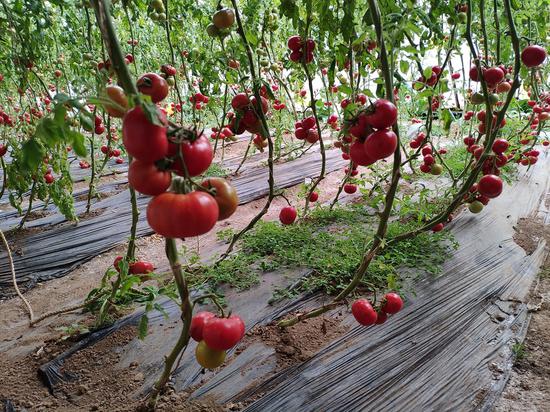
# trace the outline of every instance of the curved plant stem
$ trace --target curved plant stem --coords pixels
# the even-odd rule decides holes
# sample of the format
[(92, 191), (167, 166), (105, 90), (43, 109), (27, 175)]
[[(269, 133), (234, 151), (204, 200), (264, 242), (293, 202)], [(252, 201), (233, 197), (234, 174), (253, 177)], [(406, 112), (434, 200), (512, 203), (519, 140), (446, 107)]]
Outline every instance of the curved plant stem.
[(228, 247), (224, 253), (220, 257), (216, 263), (217, 264), (226, 258), (233, 249), (237, 241), (246, 233), (267, 213), (274, 198), (274, 189), (275, 189), (273, 160), (274, 147), (272, 138), (269, 131), (269, 127), (261, 106), (261, 96), (260, 94), (261, 82), (256, 73), (252, 51), (245, 34), (236, 0), (231, 0), (235, 13), (238, 28), (238, 32), (244, 45), (249, 63), (251, 76), (256, 104), (255, 111), (262, 124), (262, 135), (268, 139), (268, 170), (269, 174), (268, 179), (269, 191), (267, 200), (261, 211), (250, 221), (248, 225), (239, 232), (234, 234)]
[[(360, 264), (351, 281), (334, 299), (332, 303), (278, 323), (279, 326), (284, 327), (291, 326), (305, 319), (321, 315), (344, 301), (360, 283), (367, 271), (372, 260), (383, 246), (387, 229), (388, 221), (393, 205), (400, 177), (401, 151), (400, 146), (398, 143), (394, 155), (392, 173), (392, 179), (385, 198), (385, 205), (379, 221), (378, 228), (368, 250), (364, 255)], [(392, 71), (389, 64), (388, 57), (383, 36), (383, 25), (381, 19), (380, 11), (377, 0), (367, 0), (372, 14), (377, 37), (378, 44), (380, 48), (380, 54), (381, 72), (384, 79), (386, 99), (392, 102), (394, 101)], [(399, 142), (399, 132), (397, 124), (393, 126)]]

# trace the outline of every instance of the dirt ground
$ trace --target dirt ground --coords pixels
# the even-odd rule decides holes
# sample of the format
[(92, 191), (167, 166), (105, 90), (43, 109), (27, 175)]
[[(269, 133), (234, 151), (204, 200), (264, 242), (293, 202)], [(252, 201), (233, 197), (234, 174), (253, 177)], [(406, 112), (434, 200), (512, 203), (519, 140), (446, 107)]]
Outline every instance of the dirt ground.
[[(79, 324), (92, 324), (93, 318), (78, 312), (48, 319), (32, 328), (28, 328), (28, 318), (20, 299), (14, 298), (0, 302), (0, 400), (10, 400), (16, 410), (44, 411), (48, 410), (65, 411), (126, 411), (135, 410), (140, 404), (136, 401), (129, 401), (126, 396), (129, 390), (139, 385), (143, 376), (131, 369), (123, 374), (109, 367), (118, 355), (109, 349), (123, 340), (134, 338), (135, 330), (129, 329), (111, 336), (92, 348), (84, 350), (70, 359), (79, 368), (66, 364), (69, 369), (76, 370), (81, 377), (77, 384), (68, 383), (61, 386), (61, 390), (51, 395), (37, 376), (38, 367), (65, 350), (72, 342), (66, 340), (67, 329)], [(32, 305), (36, 316), (51, 311), (81, 303), (89, 291), (98, 284), (106, 270), (117, 256), (125, 253), (125, 246), (121, 245), (91, 260), (64, 277), (39, 284), (24, 294)], [(238, 230), (245, 226), (264, 205), (266, 200), (261, 199), (239, 207), (236, 213), (229, 219), (220, 223), (208, 234), (186, 242), (186, 248), (200, 252), (206, 245), (216, 242), (216, 232), (222, 229), (231, 228)], [(168, 391), (159, 401), (158, 410), (171, 411), (213, 412), (223, 410), (213, 402), (206, 400), (188, 402), (186, 393), (176, 393)], [(163, 238), (154, 235), (137, 240), (137, 254), (140, 258), (151, 262), (159, 269), (167, 269)], [(319, 186), (319, 202), (328, 202), (334, 197), (344, 171), (338, 171), (327, 176)], [(309, 345), (294, 349), (296, 356), (286, 355), (286, 363), (315, 352), (324, 343), (324, 339), (312, 339)], [(276, 198), (264, 219), (273, 220), (278, 218), (278, 211), (287, 204), (283, 198)], [(303, 200), (298, 200), (300, 186), (285, 190), (286, 197), (298, 208), (303, 207)], [(229, 147), (225, 153), (226, 157), (244, 150), (246, 143), (240, 142)], [(312, 326), (304, 323), (303, 328), (308, 329)]]
[[(502, 396), (494, 408), (494, 412), (543, 412), (550, 411), (550, 257), (549, 255), (541, 269), (539, 281), (531, 293), (531, 301), (529, 305), (531, 318), (525, 342), (515, 345), (516, 359), (509, 381)], [(529, 253), (536, 248), (537, 239), (544, 238), (550, 246), (550, 228), (539, 221), (524, 222), (520, 221), (516, 230), (515, 241)]]

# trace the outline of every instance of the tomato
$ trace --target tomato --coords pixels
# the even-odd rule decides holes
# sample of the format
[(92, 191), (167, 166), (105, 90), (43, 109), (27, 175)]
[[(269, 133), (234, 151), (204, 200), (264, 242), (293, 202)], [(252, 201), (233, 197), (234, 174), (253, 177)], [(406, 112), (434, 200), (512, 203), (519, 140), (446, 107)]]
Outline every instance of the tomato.
[(245, 332), (245, 325), (241, 318), (235, 315), (231, 315), (230, 317), (226, 318), (213, 317), (205, 320), (203, 328), (203, 338), (205, 343), (211, 348), (217, 350), (228, 350), (237, 344), (242, 338)]
[[(265, 97), (261, 96), (261, 104), (262, 110), (264, 114), (267, 113), (269, 108), (267, 99)], [(256, 99), (254, 95), (250, 100), (250, 101), (254, 108), (256, 108)]]
[(366, 152), (364, 144), (357, 140), (352, 144), (350, 146), (350, 152), (349, 154), (352, 161), (356, 164), (362, 166), (367, 166), (372, 164), (377, 160), (373, 158)]
[(296, 35), (292, 36), (288, 39), (287, 44), (288, 48), (293, 51), (298, 51), (301, 49), (302, 45), (302, 40), (300, 36)]
[(508, 148), (509, 146), (509, 142), (505, 139), (496, 139), (493, 144), (492, 148), (493, 152), (497, 154), (501, 154), (505, 152)]
[(225, 360), (226, 354), (225, 350), (220, 351), (211, 349), (203, 340), (197, 346), (195, 350), (195, 354), (197, 362), (204, 368), (209, 369), (214, 369), (222, 365)]
[(182, 238), (198, 236), (206, 233), (212, 229), (216, 223), (218, 218), (219, 212), (218, 206), (215, 200), (209, 193), (197, 191), (186, 194), (180, 194), (169, 192), (162, 193), (151, 200), (147, 207), (147, 220), (152, 229), (157, 233), (165, 237), (172, 238)]
[(235, 14), (233, 9), (229, 8), (224, 8), (217, 11), (213, 16), (212, 20), (214, 25), (219, 29), (228, 29), (234, 24), (235, 20)]
[[(213, 149), (207, 137), (203, 134), (195, 140), (193, 142), (186, 140), (181, 143), (181, 151), (185, 165), (190, 176), (198, 176), (207, 170), (212, 162), (213, 156)], [(173, 164), (173, 168), (178, 174), (183, 175), (184, 173), (181, 161), (178, 157)], [(178, 155), (178, 146), (170, 142), (168, 155), (171, 157)]]
[(300, 140), (305, 140), (308, 134), (308, 130), (305, 129), (301, 127), (295, 129), (295, 137)]
[(479, 74), (476, 66), (475, 65), (471, 67), (469, 71), (469, 75), (471, 80), (477, 82), (479, 81)]
[(128, 108), (128, 101), (123, 89), (120, 87), (115, 85), (111, 85), (106, 87), (106, 93), (109, 99), (114, 102), (117, 106), (114, 105), (104, 104), (105, 110), (113, 117), (118, 118), (122, 118), (126, 112)]
[(421, 154), (424, 156), (433, 154), (432, 153), (432, 148), (429, 146), (424, 146), (421, 151)]
[(503, 183), (501, 179), (497, 176), (493, 174), (487, 174), (480, 179), (478, 183), (478, 190), (480, 194), (489, 198), (493, 198), (498, 197), (502, 193), (503, 187)]
[(155, 103), (162, 101), (168, 94), (169, 90), (169, 86), (164, 78), (155, 73), (148, 73), (143, 75), (138, 79), (137, 83), (137, 87), (140, 93), (150, 96), (152, 101)]
[(506, 82), (503, 82), (499, 83), (496, 89), (496, 92), (499, 93), (506, 93), (510, 91), (512, 87), (510, 83)]
[(317, 192), (312, 192), (309, 197), (309, 201), (311, 202), (315, 202), (317, 201), (319, 196)]
[(346, 193), (351, 194), (355, 193), (357, 190), (357, 185), (347, 183), (349, 184), (345, 184), (343, 189)]
[(366, 119), (368, 124), (376, 129), (383, 129), (388, 128), (395, 124), (397, 120), (397, 109), (395, 105), (389, 101), (384, 99), (378, 99), (370, 108), (367, 114)]
[(543, 47), (536, 45), (529, 45), (523, 49), (521, 55), (521, 59), (525, 66), (530, 67), (534, 67), (538, 66), (543, 63), (546, 57), (546, 51)]
[(234, 110), (241, 110), (250, 105), (250, 99), (247, 94), (243, 93), (239, 93), (232, 98), (231, 105), (232, 106)]
[(423, 163), (420, 166), (420, 170), (424, 173), (430, 173), (432, 168), (431, 167), (430, 165)]
[(307, 130), (312, 128), (316, 126), (316, 122), (314, 117), (312, 116), (311, 116), (302, 120), (301, 125), (302, 123), (302, 128), (306, 129)]
[(382, 311), (378, 311), (377, 314), (377, 318), (375, 322), (375, 324), (381, 324), (385, 323), (388, 317), (386, 313)]
[(435, 225), (431, 228), (434, 233), (442, 231), (444, 227), (443, 223), (439, 223)]
[(143, 261), (137, 261), (135, 262), (130, 264), (129, 267), (129, 273), (132, 274), (145, 274), (150, 273), (154, 271), (154, 266), (152, 263)]
[(441, 164), (435, 163), (432, 165), (431, 166), (430, 173), (433, 175), (440, 175), (443, 171), (443, 167)]
[(435, 163), (435, 159), (434, 158), (431, 154), (426, 154), (423, 159), (425, 164), (429, 166), (433, 165)]
[(279, 217), (280, 222), (284, 225), (288, 225), (292, 224), (296, 220), (297, 214), (297, 212), (295, 208), (291, 206), (287, 206), (287, 207), (282, 208), (280, 212)]
[(378, 316), (376, 312), (373, 308), (369, 301), (365, 299), (359, 299), (352, 304), (352, 313), (357, 322), (362, 325), (367, 326), (375, 324)]
[(130, 187), (143, 194), (151, 196), (156, 196), (166, 191), (170, 187), (171, 181), (171, 172), (159, 170), (154, 163), (149, 163), (134, 159), (129, 167), (128, 174), (128, 182)]
[(483, 209), (484, 205), (480, 201), (476, 200), (472, 202), (471, 202), (468, 207), (470, 212), (475, 214), (480, 213)]
[(377, 160), (385, 158), (393, 154), (397, 147), (397, 136), (393, 131), (389, 130), (380, 130), (373, 133), (368, 136), (364, 143), (364, 149), (368, 156)]
[(309, 129), (307, 132), (306, 141), (311, 144), (312, 144), (316, 143), (319, 139), (319, 135), (316, 129)]
[(504, 78), (504, 72), (498, 67), (493, 67), (484, 71), (483, 76), (486, 81), (489, 85), (496, 85), (496, 84), (501, 82)]
[(381, 307), (382, 311), (388, 314), (394, 314), (400, 311), (403, 306), (403, 302), (400, 296), (394, 292), (390, 292), (385, 295)]
[(234, 187), (226, 180), (222, 178), (210, 178), (202, 182), (202, 186), (209, 189), (215, 189), (215, 193), (214, 197), (219, 207), (219, 214), (218, 221), (220, 221), (228, 218), (236, 211), (238, 204), (238, 196)]
[(205, 321), (208, 319), (215, 317), (214, 313), (206, 311), (202, 311), (193, 316), (190, 325), (190, 332), (189, 330), (190, 335), (195, 341), (200, 342), (203, 340), (203, 329)]
[[(137, 106), (127, 112), (123, 119), (123, 124), (122, 128), (123, 136), (123, 142), (127, 152), (132, 156), (139, 160), (151, 163), (165, 157), (168, 153), (168, 140), (166, 136), (166, 127), (157, 126), (148, 121), (141, 107)], [(166, 117), (163, 112), (159, 110), (159, 117), (162, 123), (166, 125)]]
[(44, 176), (44, 180), (46, 184), (52, 184), (55, 180), (55, 179), (51, 173), (46, 173)]
[(2, 157), (7, 153), (8, 147), (7, 145), (1, 144), (0, 145), (0, 157)]

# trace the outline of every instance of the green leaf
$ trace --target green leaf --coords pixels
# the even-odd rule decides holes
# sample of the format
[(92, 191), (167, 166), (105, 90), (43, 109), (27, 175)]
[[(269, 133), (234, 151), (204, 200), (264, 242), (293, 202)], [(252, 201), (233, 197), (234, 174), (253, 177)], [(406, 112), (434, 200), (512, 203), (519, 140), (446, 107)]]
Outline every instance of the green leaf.
[(410, 67), (410, 63), (406, 60), (401, 59), (399, 63), (400, 71), (404, 74), (406, 74), (408, 71)]
[(41, 140), (49, 147), (53, 147), (60, 142), (63, 132), (54, 119), (48, 118), (44, 118), (38, 125), (35, 133), (37, 138)]
[(434, 95), (434, 93), (433, 89), (429, 88), (426, 89), (420, 93), (419, 92), (418, 98), (422, 98), (432, 96)]
[(23, 144), (22, 151), (22, 158), (23, 164), (28, 170), (35, 171), (38, 167), (44, 156), (44, 153), (42, 148), (35, 139), (30, 139)]
[(424, 79), (429, 79), (432, 75), (432, 68), (430, 67), (423, 69), (423, 76), (426, 78)]
[(66, 133), (68, 139), (71, 143), (74, 151), (78, 156), (83, 157), (87, 156), (87, 150), (85, 144), (85, 137), (80, 133), (76, 131), (68, 129)]
[(159, 114), (159, 110), (155, 104), (151, 102), (145, 102), (142, 104), (142, 108), (146, 117), (149, 122), (155, 125), (160, 126), (166, 126), (161, 122)]
[(142, 340), (147, 336), (148, 326), (148, 318), (147, 314), (144, 314), (140, 319), (138, 327), (138, 337), (141, 341)]

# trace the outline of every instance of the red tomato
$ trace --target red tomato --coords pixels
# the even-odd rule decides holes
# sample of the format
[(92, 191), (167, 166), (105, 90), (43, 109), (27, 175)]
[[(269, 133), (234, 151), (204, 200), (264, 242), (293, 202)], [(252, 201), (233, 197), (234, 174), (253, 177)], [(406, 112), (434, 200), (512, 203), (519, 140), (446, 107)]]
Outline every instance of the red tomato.
[(129, 267), (129, 274), (145, 274), (150, 273), (154, 271), (154, 266), (152, 263), (143, 261), (137, 261), (135, 262), (130, 264)]
[(1, 144), (0, 145), (0, 157), (2, 157), (7, 153), (8, 147), (7, 145)]
[(288, 48), (293, 51), (297, 51), (301, 49), (302, 45), (302, 40), (300, 36), (296, 35), (292, 36), (288, 39), (287, 44)]
[(364, 144), (357, 140), (352, 144), (350, 146), (350, 150), (349, 154), (352, 161), (357, 164), (361, 166), (367, 166), (372, 164), (377, 160), (370, 156), (365, 149)]
[(393, 131), (389, 130), (380, 130), (369, 135), (365, 141), (364, 148), (368, 156), (377, 160), (385, 158), (393, 154), (397, 147), (397, 136)]
[(316, 126), (316, 122), (314, 117), (312, 116), (311, 116), (302, 120), (301, 124), (304, 129), (310, 129)]
[(366, 119), (368, 124), (376, 129), (385, 129), (390, 127), (396, 122), (397, 118), (397, 109), (395, 105), (389, 101), (384, 99), (378, 99), (370, 108), (367, 114)]
[[(206, 136), (203, 134), (192, 142), (187, 140), (181, 143), (181, 151), (185, 165), (190, 176), (196, 176), (201, 174), (209, 168), (213, 158), (213, 150), (211, 145)], [(184, 174), (180, 159), (178, 158), (173, 165), (173, 169), (180, 175)], [(169, 143), (169, 156), (172, 157), (177, 155), (177, 145), (173, 143)]]
[(143, 75), (138, 79), (137, 83), (137, 87), (140, 93), (150, 96), (152, 101), (155, 103), (162, 101), (168, 94), (169, 90), (168, 84), (164, 78), (155, 73), (148, 73)]
[(385, 323), (388, 317), (386, 313), (382, 311), (378, 311), (380, 312), (377, 312), (377, 318), (375, 324), (381, 324)]
[(44, 176), (44, 180), (46, 184), (52, 184), (55, 180), (55, 178), (50, 174), (52, 173), (46, 173)]
[(250, 105), (250, 100), (247, 94), (243, 93), (239, 93), (232, 98), (231, 105), (232, 106), (234, 110), (241, 110)]
[(401, 298), (398, 294), (392, 292), (386, 294), (383, 299), (383, 302), (381, 306), (382, 311), (388, 314), (395, 314), (401, 310), (403, 306), (403, 302)]
[(343, 189), (346, 193), (351, 194), (355, 193), (357, 190), (357, 185), (347, 183), (349, 184), (345, 184)]
[(367, 326), (375, 324), (378, 316), (376, 312), (371, 305), (368, 300), (364, 299), (359, 299), (352, 304), (352, 313), (357, 322), (362, 325)]
[(203, 340), (203, 329), (205, 321), (208, 319), (215, 317), (215, 314), (207, 311), (202, 311), (193, 316), (190, 325), (190, 335), (195, 341), (199, 342)]
[[(168, 140), (166, 136), (166, 127), (161, 127), (153, 124), (148, 121), (141, 107), (137, 106), (128, 111), (124, 117), (122, 129), (123, 135), (123, 142), (127, 152), (132, 156), (139, 160), (151, 163), (163, 158), (168, 154)], [(159, 117), (162, 123), (166, 125), (166, 117), (163, 112), (159, 110)]]
[(282, 208), (280, 212), (279, 217), (280, 222), (284, 225), (288, 225), (292, 224), (296, 220), (297, 214), (297, 212), (295, 208), (291, 206), (287, 206), (287, 207)]
[(483, 76), (487, 83), (491, 85), (495, 85), (500, 82), (504, 79), (504, 72), (498, 67), (494, 67), (487, 69), (483, 74)]
[(245, 329), (245, 325), (241, 318), (235, 315), (232, 315), (228, 318), (221, 318), (215, 317), (207, 319), (204, 323), (202, 332), (204, 341), (207, 346), (215, 350), (227, 350), (233, 347), (241, 340), (244, 335)]
[(128, 182), (130, 187), (143, 194), (151, 196), (156, 196), (166, 191), (169, 187), (171, 183), (171, 172), (159, 170), (154, 163), (149, 163), (134, 159), (130, 165), (128, 172)]
[(493, 174), (489, 174), (484, 176), (479, 180), (478, 185), (478, 190), (480, 194), (489, 198), (493, 198), (497, 197), (502, 193), (503, 187), (503, 183), (501, 179), (497, 176)]
[(536, 45), (531, 45), (524, 48), (521, 54), (521, 59), (525, 66), (530, 67), (535, 67), (543, 63), (546, 57), (546, 51), (543, 47)]
[(157, 233), (165, 237), (172, 238), (182, 238), (198, 236), (206, 233), (212, 229), (217, 221), (219, 213), (218, 205), (212, 196), (204, 192), (195, 191), (187, 194), (180, 194), (169, 192), (163, 193), (157, 196), (150, 201), (147, 208), (147, 220), (152, 229)]
[(319, 196), (317, 192), (312, 192), (309, 197), (309, 201), (312, 202), (316, 202), (318, 200), (318, 196)]
[(493, 144), (492, 148), (493, 152), (497, 154), (501, 154), (505, 152), (508, 149), (509, 145), (508, 141), (505, 139), (496, 139)]
[(111, 85), (106, 87), (106, 93), (109, 99), (114, 102), (117, 106), (112, 105), (104, 104), (105, 110), (113, 117), (122, 118), (126, 112), (128, 108), (128, 101), (123, 89), (120, 87), (115, 85)]
[(442, 231), (444, 227), (443, 223), (439, 223), (435, 225), (432, 228), (432, 230), (434, 233)]

